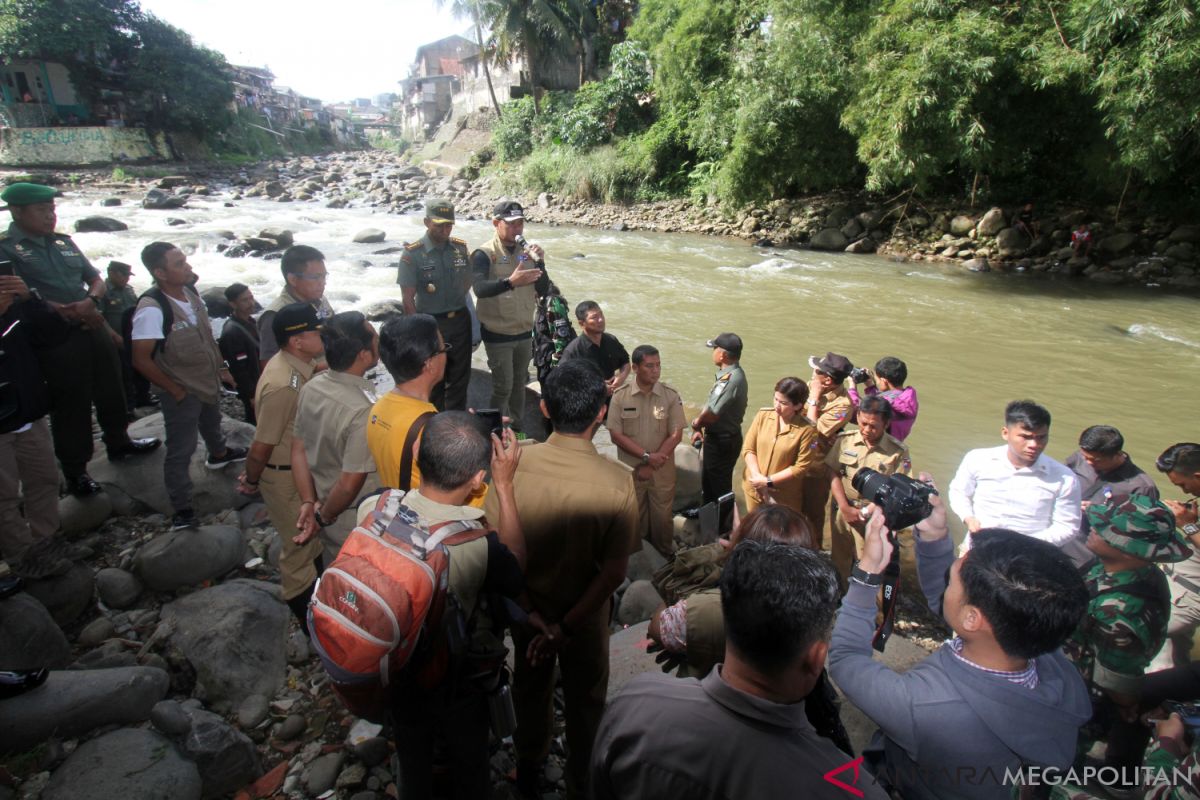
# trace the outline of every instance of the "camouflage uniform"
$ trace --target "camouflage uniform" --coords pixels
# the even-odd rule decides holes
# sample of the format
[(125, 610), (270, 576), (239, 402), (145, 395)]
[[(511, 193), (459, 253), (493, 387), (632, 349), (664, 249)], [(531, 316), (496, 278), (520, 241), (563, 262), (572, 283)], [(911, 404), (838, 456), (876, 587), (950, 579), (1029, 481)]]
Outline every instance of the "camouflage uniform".
[(1187, 558), (1190, 552), (1181, 536), (1175, 531), (1173, 514), (1161, 503), (1143, 496), (1134, 496), (1118, 504), (1089, 506), (1087, 512), (1094, 536), (1114, 548), (1145, 561), (1144, 567), (1108, 572), (1102, 562), (1093, 566), (1084, 577), (1091, 598), (1084, 618), (1064, 646), (1064, 653), (1073, 661), (1092, 692), (1094, 718), (1080, 730), (1080, 754), (1086, 753), (1096, 739), (1105, 738), (1110, 742), (1106, 762), (1114, 766), (1134, 766), (1140, 762), (1146, 739), (1137, 726), (1122, 721), (1111, 693), (1137, 697), (1145, 670), (1165, 639), (1170, 609), (1170, 592), (1166, 578), (1154, 562), (1173, 562)]

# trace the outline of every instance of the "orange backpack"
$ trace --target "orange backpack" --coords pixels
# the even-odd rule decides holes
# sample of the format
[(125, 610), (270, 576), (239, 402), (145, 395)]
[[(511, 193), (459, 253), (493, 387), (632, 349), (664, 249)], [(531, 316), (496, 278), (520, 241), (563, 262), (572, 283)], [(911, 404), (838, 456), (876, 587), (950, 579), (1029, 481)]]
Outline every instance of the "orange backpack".
[(405, 493), (398, 490), (385, 491), (360, 525), (352, 530), (334, 561), (318, 579), (308, 611), (311, 641), (338, 695), (353, 715), (381, 723), (390, 703), (392, 687), (400, 680), (414, 680), (426, 688), (436, 685), (445, 675), (449, 654), (447, 634), (461, 639), (465, 623), (456, 602), (448, 615), (449, 546), (468, 542), (486, 535), (489, 530), (478, 520), (451, 521), (423, 529), (415, 512), (399, 503)]

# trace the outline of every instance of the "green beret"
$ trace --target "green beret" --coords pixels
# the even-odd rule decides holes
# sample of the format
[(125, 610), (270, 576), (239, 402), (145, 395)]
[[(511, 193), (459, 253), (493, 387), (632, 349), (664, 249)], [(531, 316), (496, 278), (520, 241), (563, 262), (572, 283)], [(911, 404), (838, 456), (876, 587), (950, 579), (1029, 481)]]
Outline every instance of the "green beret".
[(425, 205), (425, 217), (429, 219), (436, 224), (451, 223), (455, 222), (455, 212), (453, 204), (445, 198), (433, 198), (428, 200)]
[(0, 195), (0, 200), (10, 206), (24, 206), (51, 201), (60, 194), (56, 189), (45, 185), (23, 182), (17, 182), (6, 187)]
[(1146, 561), (1174, 563), (1184, 560), (1192, 555), (1184, 538), (1176, 530), (1175, 516), (1162, 502), (1140, 495), (1134, 495), (1123, 502), (1110, 504), (1092, 504), (1087, 509), (1086, 514), (1091, 527), (1100, 538), (1117, 549)]

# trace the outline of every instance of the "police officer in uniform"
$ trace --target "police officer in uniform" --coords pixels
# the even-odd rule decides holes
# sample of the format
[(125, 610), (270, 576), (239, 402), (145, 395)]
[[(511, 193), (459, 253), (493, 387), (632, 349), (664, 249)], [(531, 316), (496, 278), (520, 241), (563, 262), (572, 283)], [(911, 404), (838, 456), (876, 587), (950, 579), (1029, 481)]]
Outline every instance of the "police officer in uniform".
[(844, 591), (853, 563), (861, 556), (865, 521), (859, 510), (870, 502), (869, 498), (862, 498), (852, 484), (854, 476), (863, 468), (869, 468), (885, 475), (911, 475), (911, 459), (906, 445), (885, 432), (892, 416), (892, 410), (888, 400), (878, 396), (864, 397), (857, 414), (858, 429), (843, 432), (837, 436), (825, 460), (826, 467), (830, 470), (832, 501), (829, 508), (831, 524), (831, 557), (839, 575), (839, 581)]
[(425, 313), (434, 317), (448, 347), (444, 379), (433, 387), (430, 399), (438, 410), (462, 410), (466, 408), (472, 349), (471, 319), (467, 307), (467, 294), (471, 287), (472, 277), (468, 262), (468, 251), (465, 241), (450, 236), (455, 222), (455, 209), (448, 200), (437, 198), (426, 201), (424, 223), (427, 231), (421, 239), (406, 246), (400, 262), (397, 281), (401, 286), (405, 314)]
[(691, 423), (693, 430), (693, 444), (703, 439), (702, 462), (702, 486), (703, 502), (709, 503), (732, 491), (732, 476), (734, 467), (741, 449), (743, 438), (741, 427), (747, 405), (748, 383), (739, 362), (742, 349), (742, 341), (737, 334), (723, 333), (706, 343), (713, 351), (713, 361), (719, 370), (703, 410)]
[(109, 329), (109, 334), (118, 350), (121, 362), (127, 408), (131, 414), (136, 406), (157, 406), (159, 401), (150, 394), (149, 382), (133, 368), (129, 349), (124, 341), (126, 316), (131, 315), (138, 302), (138, 295), (129, 284), (132, 268), (129, 264), (111, 260), (107, 268), (106, 289), (101, 301), (101, 313)]
[(127, 415), (119, 357), (99, 309), (106, 287), (102, 277), (68, 236), (56, 232), (55, 188), (31, 183), (13, 183), (0, 194), (14, 220), (0, 238), (0, 261), (11, 261), (15, 272), (72, 326), (65, 343), (38, 351), (39, 363), (52, 399), (50, 414), (54, 449), (71, 493), (84, 497), (102, 490), (85, 469), (93, 453), (91, 410), (94, 403), (110, 461), (154, 450), (161, 442), (156, 439), (131, 440), (126, 433)]

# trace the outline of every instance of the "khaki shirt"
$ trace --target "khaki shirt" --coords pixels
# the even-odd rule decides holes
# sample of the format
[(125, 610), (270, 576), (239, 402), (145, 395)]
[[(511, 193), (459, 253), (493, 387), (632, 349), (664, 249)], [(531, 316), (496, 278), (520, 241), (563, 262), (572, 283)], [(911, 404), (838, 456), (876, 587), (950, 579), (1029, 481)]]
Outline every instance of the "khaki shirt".
[(365, 379), (348, 373), (326, 370), (308, 381), (300, 390), (293, 434), (302, 441), (319, 498), (325, 498), (342, 473), (364, 473), (369, 475), (359, 495), (368, 494), (378, 488), (375, 464), (367, 444), (366, 427), (371, 408), (377, 399), (373, 385)]
[[(263, 311), (258, 320), (260, 360), (267, 361), (276, 354), (279, 350), (273, 329), (273, 320), (278, 311), (284, 307), (294, 303), (303, 302), (292, 295), (286, 282), (284, 289), (278, 297)], [(332, 316), (334, 312), (327, 299), (323, 295), (319, 299), (310, 303), (316, 312), (319, 319), (324, 320)]]
[[(660, 381), (647, 392), (638, 387), (636, 379), (626, 383), (615, 391), (609, 403), (606, 425), (611, 431), (616, 431), (630, 438), (648, 452), (655, 452), (667, 438), (686, 425), (681, 398), (677, 391)], [(631, 466), (637, 466), (643, 463), (641, 458), (618, 448), (618, 457), (622, 462)], [(673, 455), (665, 466), (673, 467)]]
[(818, 417), (814, 424), (820, 437), (822, 445), (821, 454), (828, 452), (835, 436), (849, 421), (853, 406), (844, 387), (837, 387), (833, 391), (822, 394), (818, 406)]
[(421, 239), (406, 246), (400, 262), (397, 282), (402, 288), (416, 288), (415, 303), (417, 312), (428, 314), (441, 314), (465, 308), (465, 297), (471, 287), (472, 277), (468, 262), (468, 252), (466, 244), (462, 239), (452, 238), (443, 246), (435, 246), (426, 233)]
[(705, 407), (719, 418), (706, 427), (706, 432), (741, 435), (741, 428), (747, 404), (748, 392), (748, 384), (744, 372), (738, 363), (722, 367), (716, 376), (714, 384), (707, 399)]
[[(630, 470), (599, 455), (590, 441), (554, 433), (544, 442), (525, 447), (513, 482), (527, 549), (526, 578), (527, 591), (536, 609), (551, 620), (559, 620), (571, 609), (600, 570), (601, 562), (631, 555), (642, 549), (638, 526), (638, 507)], [(489, 519), (500, 519), (498, 493), (490, 492), (484, 507)]]
[(907, 446), (886, 432), (876, 446), (872, 449), (859, 430), (842, 432), (836, 439), (824, 463), (843, 479), (842, 483), (848, 500), (856, 502), (862, 499), (852, 485), (853, 476), (864, 467), (873, 469), (884, 475), (900, 474), (911, 475), (911, 462)]
[(314, 366), (311, 362), (306, 362), (284, 351), (280, 351), (270, 359), (259, 378), (255, 395), (255, 406), (257, 413), (257, 423), (254, 440), (275, 447), (266, 463), (276, 466), (289, 465), (294, 423), (300, 389), (312, 378)]
[(89, 285), (101, 275), (82, 253), (69, 236), (56, 232), (44, 237), (30, 236), (13, 221), (5, 234), (0, 235), (0, 259), (13, 260), (15, 274), (23, 279), (29, 287), (37, 290), (45, 300), (57, 303), (71, 303), (86, 299)]

